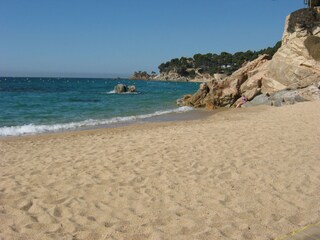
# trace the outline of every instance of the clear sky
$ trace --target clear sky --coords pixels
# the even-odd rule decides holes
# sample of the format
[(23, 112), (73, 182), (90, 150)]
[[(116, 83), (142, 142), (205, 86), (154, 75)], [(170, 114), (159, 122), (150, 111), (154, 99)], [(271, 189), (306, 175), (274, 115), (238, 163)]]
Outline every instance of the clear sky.
[(123, 76), (139, 70), (158, 71), (158, 64), (180, 56), (191, 57), (195, 54), (212, 52), (217, 53), (224, 51), (233, 53), (238, 51), (257, 50), (271, 46), (281, 39), (284, 27), (285, 17), (291, 12), (304, 7), (302, 0), (151, 0), (0, 0), (0, 76), (8, 75), (67, 76), (74, 74), (78, 76), (96, 76), (105, 77), (117, 75)]

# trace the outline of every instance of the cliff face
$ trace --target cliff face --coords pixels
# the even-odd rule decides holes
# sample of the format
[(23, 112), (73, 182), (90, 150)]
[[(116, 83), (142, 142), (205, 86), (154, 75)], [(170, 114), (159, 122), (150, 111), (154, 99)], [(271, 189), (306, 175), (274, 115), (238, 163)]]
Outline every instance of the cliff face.
[[(312, 85), (317, 86), (320, 79), (320, 16), (315, 9), (301, 9), (291, 14), (287, 17), (281, 47), (276, 53), (270, 61), (267, 55), (262, 55), (255, 60), (248, 63), (221, 82), (214, 80), (206, 84), (202, 84), (197, 92), (193, 95), (188, 95), (183, 98), (178, 100), (178, 105), (186, 105), (198, 107), (217, 108), (217, 107), (234, 106), (240, 101), (242, 95), (245, 95), (249, 101), (255, 98), (257, 95), (264, 94), (268, 96), (280, 96), (275, 92), (284, 91), (294, 91), (299, 94), (298, 89), (306, 88)], [(317, 99), (320, 93), (319, 88), (315, 87), (316, 89), (312, 88), (312, 95), (304, 94), (302, 98), (309, 100)]]
[(282, 84), (294, 88), (307, 86), (316, 81), (319, 80), (320, 68), (320, 16), (314, 9), (301, 9), (289, 15), (286, 20), (285, 29), (282, 40), (282, 46), (274, 56), (268, 67), (269, 76), (277, 80)]
[(216, 79), (208, 74), (201, 74), (197, 71), (198, 70), (193, 68), (189, 70), (195, 71), (195, 75), (193, 78), (189, 77), (182, 76), (176, 72), (174, 71), (170, 71), (165, 73), (161, 73), (157, 75), (153, 74), (149, 74), (146, 72), (136, 72), (129, 78), (132, 80), (147, 80), (164, 81), (168, 81), (187, 82), (209, 82), (213, 80), (214, 79)]
[(161, 73), (154, 77), (154, 80), (163, 81), (190, 81), (191, 79), (187, 77), (184, 77), (180, 75), (177, 72), (171, 71), (167, 73)]

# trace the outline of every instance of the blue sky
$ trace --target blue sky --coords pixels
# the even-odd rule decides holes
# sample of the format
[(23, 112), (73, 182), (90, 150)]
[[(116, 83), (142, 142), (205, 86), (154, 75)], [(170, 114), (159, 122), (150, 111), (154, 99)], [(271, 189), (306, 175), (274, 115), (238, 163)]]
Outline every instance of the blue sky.
[(173, 58), (182, 56), (191, 57), (195, 54), (213, 52), (218, 53), (222, 51), (233, 52), (250, 50), (257, 50), (273, 45), (281, 38), (284, 27), (285, 17), (291, 12), (303, 7), (303, 0), (150, 0), (0, 0), (0, 76), (8, 75), (49, 76), (98, 76), (102, 77), (130, 75), (134, 71), (142, 70), (151, 71), (158, 71), (158, 65)]

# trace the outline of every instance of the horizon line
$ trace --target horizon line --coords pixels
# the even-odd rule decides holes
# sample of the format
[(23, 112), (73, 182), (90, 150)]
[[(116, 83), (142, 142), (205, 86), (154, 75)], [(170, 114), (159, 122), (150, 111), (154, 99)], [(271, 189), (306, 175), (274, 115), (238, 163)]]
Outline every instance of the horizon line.
[(130, 78), (131, 74), (125, 73), (73, 73), (72, 72), (68, 73), (46, 72), (18, 72), (4, 71), (0, 71), (0, 77), (32, 77), (30, 78), (35, 77), (51, 78), (49, 77), (58, 78)]

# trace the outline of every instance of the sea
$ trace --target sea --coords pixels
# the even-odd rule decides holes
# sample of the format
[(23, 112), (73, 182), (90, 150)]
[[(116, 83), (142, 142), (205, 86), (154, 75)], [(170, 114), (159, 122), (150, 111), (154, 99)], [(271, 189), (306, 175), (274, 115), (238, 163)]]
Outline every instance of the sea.
[[(177, 107), (176, 100), (186, 94), (194, 93), (199, 88), (199, 83), (179, 82), (141, 81), (134, 81), (127, 79), (61, 78), (32, 78), (0, 77), (0, 137), (38, 134), (43, 133), (86, 129), (113, 126), (121, 124), (141, 123), (163, 116), (176, 115), (194, 110), (190, 107)], [(135, 85), (137, 92), (133, 93), (115, 94), (114, 87), (119, 83), (130, 85)]]

